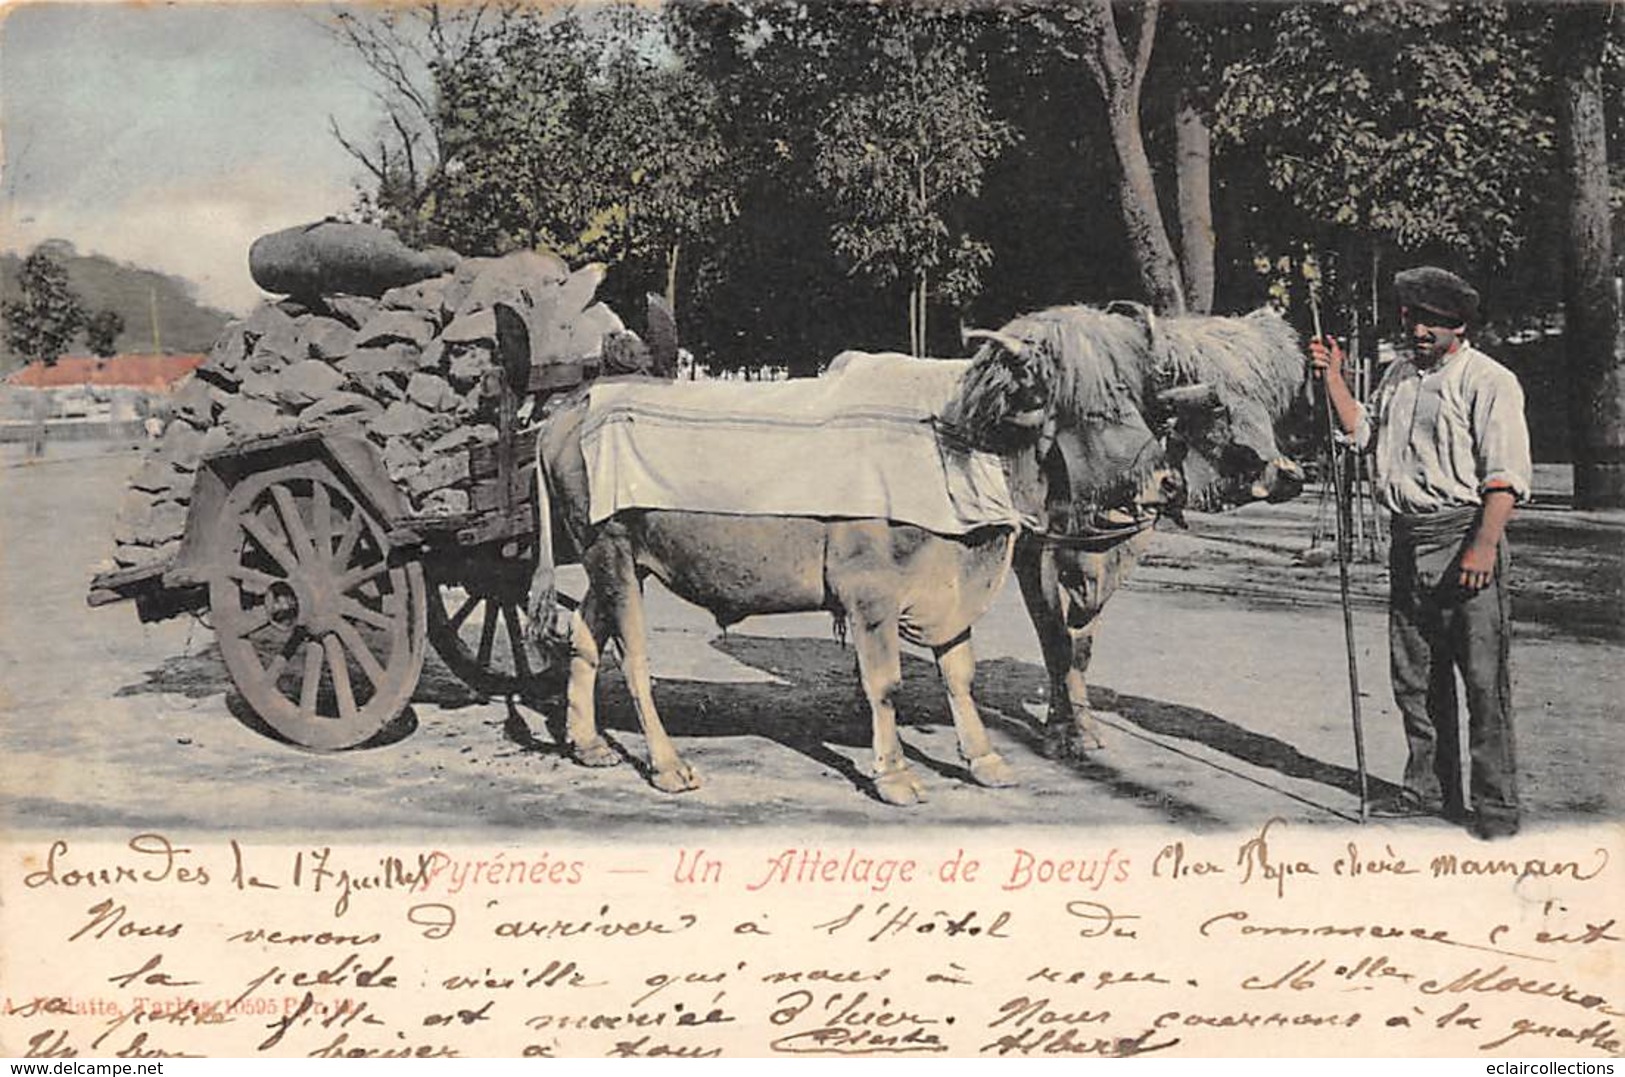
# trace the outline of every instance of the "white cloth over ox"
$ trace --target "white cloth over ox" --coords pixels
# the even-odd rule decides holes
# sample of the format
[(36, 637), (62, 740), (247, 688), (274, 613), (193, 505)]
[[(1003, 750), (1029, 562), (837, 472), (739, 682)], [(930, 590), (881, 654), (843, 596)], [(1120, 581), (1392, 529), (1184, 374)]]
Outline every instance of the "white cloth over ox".
[(961, 535), (983, 526), (1020, 524), (1002, 461), (997, 454), (971, 450), (940, 435), (936, 424), (970, 363), (846, 351), (819, 378), (767, 383), (714, 382), (604, 383), (592, 387), (582, 443), (590, 484), (590, 517), (595, 524), (625, 509), (660, 509), (748, 515), (879, 518), (912, 524), (943, 535)]

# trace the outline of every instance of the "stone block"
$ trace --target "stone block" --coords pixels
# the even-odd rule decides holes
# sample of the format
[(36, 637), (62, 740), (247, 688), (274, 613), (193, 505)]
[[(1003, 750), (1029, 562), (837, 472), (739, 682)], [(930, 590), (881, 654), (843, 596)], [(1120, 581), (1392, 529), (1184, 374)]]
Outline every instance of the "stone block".
[(300, 335), (306, 354), (312, 359), (336, 360), (347, 354), (355, 348), (357, 333), (354, 328), (335, 318), (329, 317), (313, 317), (300, 328)]
[(431, 413), (413, 403), (403, 400), (390, 403), (380, 417), (371, 424), (370, 429), (374, 434), (386, 438), (399, 436), (415, 440), (423, 438), (430, 423)]
[(183, 419), (196, 428), (203, 429), (212, 425), (217, 411), (215, 394), (219, 391), (205, 380), (192, 376), (171, 396), (171, 407), (176, 416)]
[(424, 515), (435, 516), (458, 515), (468, 512), (470, 507), (470, 498), (468, 492), (464, 490), (448, 488), (441, 488), (432, 491), (423, 498), (419, 506), (419, 512)]
[(220, 417), (220, 425), (227, 433), (232, 442), (280, 432), (293, 426), (292, 418), (282, 414), (276, 406), (267, 400), (245, 397), (234, 402), (223, 411)]
[(440, 337), (448, 344), (459, 344), (481, 342), (492, 345), (496, 339), (496, 320), (494, 311), (488, 308), (481, 308), (457, 315), (446, 327)]
[(471, 387), (479, 384), (488, 372), (497, 369), (490, 347), (471, 345), (455, 350), (447, 369), (448, 378), (457, 389), (465, 392)]
[(413, 374), (406, 388), (407, 398), (421, 407), (431, 411), (443, 411), (455, 409), (459, 398), (448, 382), (439, 376), (420, 371)]
[(417, 359), (417, 369), (434, 372), (439, 372), (444, 364), (447, 352), (447, 348), (442, 337), (438, 337), (429, 342), (422, 350)]
[(183, 420), (175, 418), (165, 429), (159, 449), (159, 456), (176, 470), (190, 472), (195, 470), (201, 459), (204, 433)]
[(324, 301), (331, 316), (346, 324), (352, 329), (359, 329), (379, 311), (379, 301), (365, 296), (333, 294), (324, 297)]
[[(399, 483), (422, 467), (422, 454), (406, 438), (399, 436), (391, 436), (385, 440), (381, 456), (390, 478)], [(372, 432), (376, 433), (375, 426)]]
[(415, 310), (384, 309), (375, 314), (356, 334), (355, 343), (357, 347), (365, 347), (407, 342), (419, 350), (435, 337), (435, 326), (427, 317)]
[[(148, 455), (129, 483), (131, 489), (161, 496), (170, 494), (183, 481), (182, 474), (175, 469), (171, 462), (154, 453)], [(186, 476), (185, 481), (189, 484), (191, 476)]]
[(276, 397), (282, 404), (295, 409), (303, 408), (331, 393), (338, 391), (346, 376), (327, 363), (317, 359), (307, 359), (292, 364), (277, 377)]
[(426, 460), (419, 471), (406, 480), (406, 487), (414, 496), (419, 498), (433, 490), (450, 487), (469, 479), (469, 466), (466, 453), (432, 457)]
[(280, 388), (280, 371), (271, 373), (251, 372), (245, 375), (239, 388), (239, 396), (260, 400), (274, 401), (278, 399)]
[[(467, 293), (457, 308), (458, 315), (489, 308), (497, 302), (528, 305), (521, 297), (527, 294), (531, 296), (559, 287), (572, 277), (563, 261), (555, 256), (531, 251), (520, 251), (483, 263), (469, 285)], [(602, 277), (602, 267), (598, 267), (598, 278), (592, 283), (587, 299), (596, 291), (597, 283)], [(586, 304), (584, 300), (576, 309)]]

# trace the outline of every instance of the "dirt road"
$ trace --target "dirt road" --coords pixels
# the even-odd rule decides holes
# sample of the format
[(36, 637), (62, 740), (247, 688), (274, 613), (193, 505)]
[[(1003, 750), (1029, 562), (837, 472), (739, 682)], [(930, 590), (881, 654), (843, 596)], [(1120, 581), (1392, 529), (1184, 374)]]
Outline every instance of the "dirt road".
[[(217, 827), (291, 834), (314, 827), (357, 834), (470, 831), (519, 841), (538, 832), (642, 834), (652, 829), (1006, 824), (1081, 827), (1173, 824), (1197, 830), (1255, 826), (1274, 816), (1308, 824), (1347, 822), (1357, 807), (1337, 568), (1294, 565), (1315, 532), (1318, 497), (1193, 520), (1192, 531), (1160, 534), (1152, 556), (1110, 608), (1092, 672), (1092, 699), (1109, 726), (1110, 750), (1076, 766), (1043, 759), (1026, 719), (1042, 712), (1045, 684), (1034, 637), (1012, 585), (976, 630), (978, 690), (998, 747), (1020, 774), (1019, 787), (992, 791), (971, 786), (958, 760), (945, 701), (926, 655), (906, 655), (902, 733), (931, 801), (908, 811), (887, 807), (867, 793), (868, 721), (857, 705), (852, 652), (836, 643), (822, 615), (755, 619), (722, 636), (703, 614), (659, 592), (651, 596), (656, 692), (670, 729), (707, 784), (677, 798), (651, 790), (634, 764), (597, 772), (572, 765), (536, 709), (476, 698), (431, 657), (410, 713), (387, 745), (320, 755), (270, 740), (246, 719), (206, 627), (191, 618), (142, 626), (129, 606), (89, 610), (86, 583), (110, 550), (111, 515), (138, 456), (124, 446), (56, 446), (42, 463), (0, 456), (0, 818), (13, 832), (48, 828)], [(1625, 516), (1568, 510), (1560, 470), (1541, 468), (1541, 497), (1515, 520), (1516, 705), (1529, 830), (1617, 820), (1623, 815), (1621, 699), (1625, 697)], [(1372, 786), (1398, 778), (1404, 750), (1387, 678), (1382, 570), (1372, 563), (1355, 566), (1355, 624)], [(618, 674), (607, 674), (601, 714), (613, 740), (634, 761), (644, 747)]]

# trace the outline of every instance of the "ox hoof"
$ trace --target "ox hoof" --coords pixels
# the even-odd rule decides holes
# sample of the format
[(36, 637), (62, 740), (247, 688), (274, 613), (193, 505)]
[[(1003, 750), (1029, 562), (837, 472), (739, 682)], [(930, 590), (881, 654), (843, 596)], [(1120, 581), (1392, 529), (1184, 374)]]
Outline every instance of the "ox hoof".
[(1084, 727), (1067, 720), (1059, 720), (1050, 724), (1045, 730), (1044, 749), (1045, 756), (1052, 759), (1077, 761), (1085, 759), (1090, 753), (1103, 750), (1106, 746), (1092, 720)]
[(922, 784), (911, 770), (904, 769), (879, 775), (875, 778), (875, 789), (881, 800), (888, 804), (896, 806), (909, 806), (926, 801), (925, 792)]
[(681, 761), (667, 768), (654, 770), (650, 780), (655, 788), (663, 792), (676, 794), (700, 789), (701, 782), (697, 774), (691, 766)]
[(1017, 785), (1016, 775), (1012, 767), (995, 752), (990, 752), (969, 762), (968, 766), (973, 779), (979, 786), (996, 788)]
[(604, 739), (599, 738), (587, 744), (574, 746), (571, 753), (580, 765), (596, 768), (615, 766), (621, 762), (621, 757)]

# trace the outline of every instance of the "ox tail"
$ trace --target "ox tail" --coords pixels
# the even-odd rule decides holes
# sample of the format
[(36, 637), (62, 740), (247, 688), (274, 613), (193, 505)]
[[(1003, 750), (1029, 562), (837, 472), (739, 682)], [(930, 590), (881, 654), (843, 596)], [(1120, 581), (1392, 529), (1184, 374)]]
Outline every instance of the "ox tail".
[(551, 503), (542, 451), (543, 437), (537, 437), (535, 478), (538, 519), (536, 548), (537, 558), (529, 590), (528, 601), (529, 625), (527, 631), (531, 644), (542, 651), (560, 632), (556, 624), (559, 603), (557, 594)]

